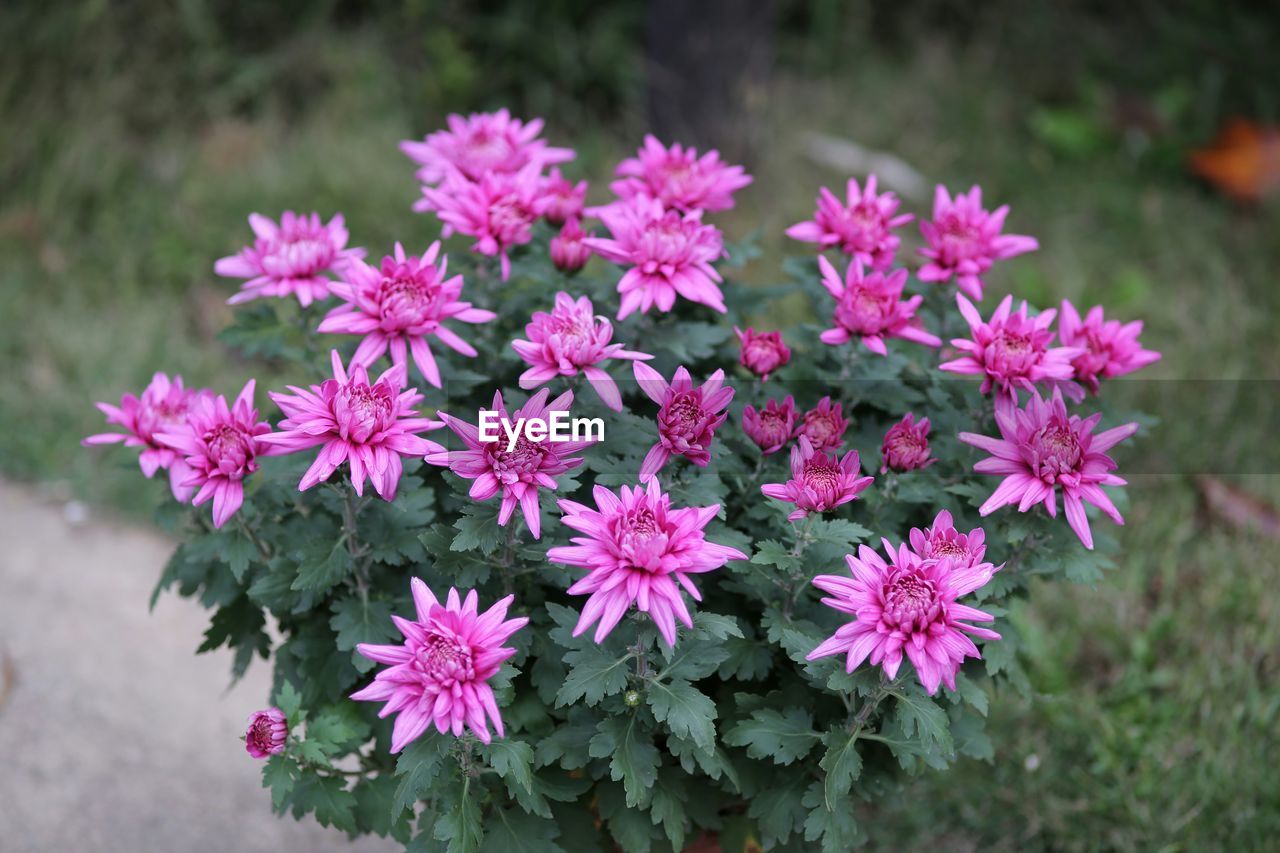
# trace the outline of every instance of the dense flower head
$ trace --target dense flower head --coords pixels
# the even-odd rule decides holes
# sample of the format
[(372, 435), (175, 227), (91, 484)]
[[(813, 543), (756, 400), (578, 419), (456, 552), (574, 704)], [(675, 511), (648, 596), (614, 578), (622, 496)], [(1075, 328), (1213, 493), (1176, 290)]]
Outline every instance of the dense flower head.
[(447, 117), (447, 128), (428, 134), (423, 141), (407, 140), (400, 143), (401, 150), (421, 167), (415, 176), (422, 184), (434, 186), (452, 175), (476, 182), (490, 174), (513, 174), (531, 165), (540, 170), (546, 166), (572, 160), (575, 155), (571, 149), (551, 147), (539, 137), (543, 126), (542, 118), (526, 122), (515, 118), (505, 108), (493, 113), (476, 113), (466, 116), (452, 114)]
[(593, 488), (594, 508), (568, 500), (559, 500), (563, 524), (584, 535), (572, 537), (573, 545), (552, 548), (547, 552), (548, 561), (589, 569), (589, 574), (568, 589), (570, 595), (589, 595), (573, 633), (576, 637), (598, 622), (593, 640), (600, 644), (633, 605), (649, 614), (669, 647), (676, 643), (675, 619), (692, 628), (692, 620), (680, 588), (698, 602), (702, 595), (688, 576), (718, 569), (728, 561), (748, 558), (735, 548), (708, 542), (703, 530), (719, 511), (720, 506), (674, 508), (654, 477), (643, 488), (622, 486), (618, 494), (598, 485)]
[(424, 379), (437, 388), (443, 386), (439, 368), (427, 339), (434, 336), (452, 349), (468, 357), (476, 357), (477, 351), (443, 323), (448, 320), (470, 323), (484, 323), (496, 318), (493, 312), (473, 307), (471, 303), (460, 300), (463, 284), (462, 275), (447, 276), (447, 258), (441, 254), (438, 240), (421, 257), (407, 255), (399, 242), (392, 255), (384, 257), (378, 268), (357, 260), (348, 267), (344, 281), (331, 284), (331, 290), (345, 302), (329, 312), (317, 329), (323, 333), (364, 335), (352, 358), (355, 363), (370, 366), (389, 350), (393, 364), (406, 367), (410, 353)]
[(744, 406), (742, 417), (742, 426), (746, 435), (763, 450), (764, 455), (770, 455), (781, 449), (793, 436), (797, 414), (797, 410), (792, 395), (787, 395), (781, 403), (776, 399), (770, 399), (762, 409), (758, 411), (751, 405)]
[(1024, 407), (996, 407), (996, 421), (1001, 435), (1000, 439), (967, 432), (959, 433), (960, 440), (992, 455), (974, 465), (975, 472), (1003, 476), (1003, 481), (978, 511), (984, 516), (1007, 504), (1014, 504), (1024, 513), (1040, 502), (1051, 517), (1056, 517), (1056, 495), (1060, 489), (1067, 521), (1087, 548), (1092, 549), (1093, 541), (1084, 503), (1094, 504), (1117, 524), (1123, 524), (1122, 516), (1101, 487), (1108, 485), (1124, 485), (1126, 481), (1111, 473), (1118, 466), (1105, 452), (1137, 431), (1138, 423), (1130, 423), (1094, 434), (1101, 412), (1085, 418), (1069, 414), (1058, 388), (1047, 401), (1035, 392)]
[(1098, 393), (1101, 379), (1108, 379), (1134, 372), (1159, 360), (1161, 356), (1160, 352), (1144, 349), (1138, 340), (1143, 328), (1142, 320), (1122, 324), (1119, 320), (1105, 320), (1103, 306), (1093, 306), (1083, 319), (1070, 301), (1063, 300), (1059, 324), (1059, 336), (1063, 345), (1077, 347), (1084, 350), (1072, 360), (1075, 381), (1080, 382), (1094, 394)]
[(319, 214), (302, 215), (286, 210), (278, 223), (255, 212), (248, 217), (256, 240), (236, 254), (219, 259), (215, 265), (215, 272), (220, 276), (245, 279), (240, 291), (228, 300), (228, 304), (237, 304), (261, 297), (295, 296), (303, 307), (328, 297), (330, 274), (341, 275), (348, 263), (364, 257), (365, 251), (359, 248), (345, 248), (349, 237), (342, 214), (334, 215), (328, 223), (323, 223)]
[(877, 193), (876, 175), (869, 175), (864, 187), (860, 187), (856, 179), (849, 179), (844, 202), (824, 186), (820, 189), (814, 219), (788, 227), (785, 234), (796, 240), (818, 244), (819, 249), (836, 248), (873, 269), (886, 270), (891, 266), (901, 241), (892, 231), (912, 221), (912, 214), (895, 215), (900, 203), (893, 192)]
[(157, 372), (139, 398), (131, 394), (122, 395), (119, 407), (101, 401), (95, 405), (105, 415), (108, 424), (122, 427), (124, 432), (99, 433), (86, 437), (81, 443), (86, 446), (121, 443), (128, 447), (140, 447), (139, 465), (145, 476), (150, 479), (159, 470), (169, 470), (170, 489), (175, 499), (184, 503), (190, 499), (195, 488), (186, 484), (191, 472), (182, 456), (157, 438), (160, 431), (178, 427), (185, 423), (190, 403), (197, 395), (209, 395), (210, 391), (185, 388), (181, 376), (170, 378), (162, 372)]
[(808, 660), (836, 654), (846, 655), (846, 671), (851, 673), (869, 658), (872, 666), (882, 666), (886, 678), (896, 679), (904, 654), (910, 659), (923, 686), (931, 696), (943, 682), (955, 691), (955, 676), (966, 657), (982, 658), (968, 634), (988, 640), (1000, 640), (1000, 635), (989, 629), (973, 626), (966, 622), (993, 622), (993, 615), (959, 603), (957, 599), (987, 584), (991, 573), (975, 566), (965, 566), (948, 559), (925, 559), (912, 552), (904, 542), (896, 550), (887, 539), (882, 542), (888, 561), (867, 545), (861, 545), (857, 556), (845, 556), (851, 576), (821, 575), (814, 578), (813, 585), (829, 595), (821, 601), (832, 609), (855, 616), (806, 656)]
[(285, 715), (279, 708), (271, 707), (253, 713), (250, 717), (245, 736), (246, 750), (254, 759), (264, 759), (284, 751), (289, 733), (289, 729)]
[(686, 212), (698, 211), (715, 212), (734, 207), (733, 193), (749, 185), (753, 180), (741, 166), (729, 165), (721, 161), (718, 150), (711, 150), (700, 156), (696, 148), (685, 148), (678, 142), (667, 148), (652, 134), (645, 136), (644, 143), (634, 158), (625, 159), (618, 166), (615, 173), (621, 178), (610, 185), (611, 190), (621, 199), (641, 197), (657, 199), (666, 207)]
[(886, 338), (896, 337), (933, 347), (941, 346), (940, 339), (926, 331), (915, 313), (924, 298), (918, 294), (905, 300), (901, 297), (909, 274), (904, 268), (888, 273), (879, 271), (865, 272), (861, 261), (853, 258), (842, 278), (834, 266), (822, 255), (817, 259), (823, 275), (823, 285), (836, 301), (833, 317), (835, 325), (821, 334), (819, 339), (830, 345), (841, 345), (857, 337), (872, 351), (887, 356)]
[(542, 180), (541, 192), (545, 200), (545, 209), (543, 215), (547, 222), (558, 227), (573, 219), (582, 217), (589, 182), (585, 180), (574, 183), (563, 176), (558, 168), (553, 168)]
[(929, 261), (916, 273), (920, 281), (945, 283), (954, 277), (960, 290), (979, 301), (983, 298), (983, 276), (990, 270), (994, 262), (1038, 249), (1038, 242), (1030, 236), (1001, 233), (1009, 209), (1007, 204), (989, 213), (982, 206), (982, 193), (980, 187), (974, 185), (968, 193), (959, 193), (953, 201), (945, 188), (940, 185), (936, 186), (932, 221), (921, 220), (920, 229), (928, 245), (918, 251)]
[(593, 253), (584, 241), (595, 236), (595, 230), (584, 232), (577, 216), (567, 219), (559, 232), (550, 240), (549, 253), (553, 263), (562, 273), (573, 274), (582, 269)]
[(791, 357), (791, 350), (784, 341), (780, 331), (757, 332), (749, 326), (745, 331), (735, 326), (734, 331), (741, 346), (739, 363), (763, 380), (767, 380), (772, 373), (789, 362)]
[(940, 370), (962, 374), (983, 376), (981, 394), (989, 393), (993, 388), (1008, 401), (1015, 400), (1018, 390), (1034, 391), (1036, 382), (1056, 383), (1070, 380), (1074, 374), (1072, 360), (1083, 352), (1080, 347), (1053, 347), (1054, 332), (1050, 329), (1057, 312), (1051, 308), (1029, 318), (1026, 300), (1016, 312), (1012, 311), (1013, 298), (1010, 294), (1003, 299), (988, 322), (984, 322), (973, 304), (962, 295), (957, 294), (958, 307), (971, 330), (971, 339), (953, 339), (950, 343), (965, 355), (940, 365)]
[(901, 420), (890, 427), (882, 441), (882, 473), (892, 470), (902, 472), (928, 467), (936, 461), (930, 454), (928, 436), (930, 429), (930, 420), (926, 417), (917, 422), (909, 411)]
[(618, 317), (619, 321), (637, 310), (646, 314), (655, 304), (661, 313), (672, 310), (677, 296), (708, 306), (721, 313), (726, 312), (723, 295), (717, 284), (722, 278), (710, 264), (724, 255), (723, 237), (716, 227), (702, 223), (700, 211), (688, 213), (665, 209), (659, 201), (638, 196), (626, 202), (619, 202), (597, 209), (596, 213), (611, 233), (611, 238), (586, 238), (585, 243), (595, 253), (613, 262), (630, 267), (619, 282), (617, 288), (622, 297)]
[(520, 387), (528, 391), (558, 376), (574, 376), (581, 372), (609, 408), (615, 411), (622, 411), (622, 401), (616, 383), (599, 364), (610, 359), (649, 360), (653, 355), (626, 350), (622, 343), (612, 343), (613, 327), (606, 317), (595, 315), (592, 302), (584, 295), (575, 300), (567, 293), (559, 291), (556, 295), (552, 313), (536, 312), (525, 329), (528, 340), (516, 339), (511, 346), (530, 367), (520, 377)]
[(976, 527), (967, 534), (961, 533), (954, 527), (953, 517), (949, 511), (941, 509), (928, 529), (912, 528), (909, 534), (909, 540), (912, 550), (923, 559), (948, 559), (958, 568), (978, 568), (990, 575), (1001, 569), (985, 561), (985, 530)]
[(508, 280), (510, 273), (509, 249), (529, 242), (532, 238), (533, 224), (544, 214), (550, 201), (541, 191), (541, 174), (538, 166), (531, 164), (517, 173), (489, 172), (474, 182), (455, 177), (448, 178), (438, 187), (422, 187), (423, 198), (414, 208), (418, 210), (433, 210), (444, 225), (444, 237), (454, 232), (476, 238), (471, 250), (487, 257), (500, 256), (502, 281)]
[(805, 436), (816, 451), (828, 451), (840, 448), (844, 445), (844, 437), (848, 424), (843, 414), (842, 404), (833, 400), (830, 396), (824, 396), (814, 408), (805, 412), (796, 433), (796, 437)]
[(413, 578), (410, 585), (416, 612), (415, 621), (392, 615), (391, 619), (404, 638), (403, 644), (358, 644), (355, 650), (368, 659), (386, 666), (369, 685), (351, 695), (352, 700), (385, 702), (379, 717), (398, 713), (393, 729), (391, 751), (397, 753), (433, 725), (439, 733), (461, 737), (466, 727), (485, 744), (491, 743), (490, 721), (499, 737), (506, 735), (490, 680), (517, 650), (503, 645), (513, 634), (528, 623), (528, 618), (505, 619), (514, 596), (508, 595), (481, 614), (478, 610), (478, 594), (472, 589), (463, 597), (452, 587), (442, 604), (421, 579)]
[(673, 455), (683, 456), (697, 466), (706, 468), (710, 459), (709, 450), (716, 430), (727, 417), (727, 407), (734, 395), (734, 389), (724, 386), (724, 370), (717, 370), (700, 386), (694, 386), (688, 370), (682, 366), (677, 369), (670, 384), (655, 370), (642, 362), (634, 362), (633, 372), (642, 391), (660, 407), (657, 417), (659, 440), (651, 449), (642, 463), (639, 479), (645, 481), (657, 474)]
[(357, 495), (362, 495), (366, 477), (371, 481), (377, 494), (386, 500), (394, 499), (403, 468), (401, 456), (421, 456), (445, 448), (416, 434), (444, 427), (444, 423), (416, 416), (413, 407), (424, 398), (416, 389), (405, 389), (405, 365), (394, 365), (372, 382), (364, 366), (354, 361), (349, 370), (344, 368), (338, 351), (331, 351), (333, 378), (305, 389), (290, 385), (291, 394), (270, 392), (269, 396), (286, 415), (275, 432), (260, 439), (277, 447), (283, 454), (321, 447), (319, 454), (299, 483), (300, 492), (328, 479), (343, 462), (349, 464), (351, 481)]
[[(555, 490), (559, 486), (554, 478), (582, 464), (584, 458), (572, 456), (594, 443), (592, 439), (557, 441), (533, 441), (522, 431), (512, 448), (503, 427), (498, 428), (498, 440), (484, 441), (478, 425), (469, 423), (440, 410), (438, 415), (464, 443), (464, 449), (455, 451), (439, 450), (426, 455), (425, 460), (431, 464), (450, 468), (457, 475), (473, 481), (468, 495), (475, 501), (486, 501), (501, 492), (502, 496), (498, 519), (499, 526), (506, 526), (517, 504), (533, 537), (540, 538), (541, 524), (539, 489)], [(567, 391), (548, 403), (549, 390), (544, 387), (513, 413), (509, 415), (501, 393), (496, 391), (490, 409), (501, 422), (509, 422), (514, 428), (520, 421), (549, 423), (553, 412), (568, 412), (573, 400), (573, 391)]]
[(271, 431), (269, 423), (259, 420), (253, 401), (255, 381), (250, 379), (230, 406), (223, 395), (196, 395), (190, 400), (186, 421), (167, 425), (154, 435), (156, 439), (182, 456), (190, 471), (183, 485), (198, 488), (191, 502), (198, 506), (212, 499), (214, 526), (220, 528), (243, 504), (243, 479), (258, 469), (257, 455), (270, 455), (271, 449), (261, 438)]
[(808, 439), (802, 434), (791, 451), (791, 479), (784, 483), (772, 483), (761, 486), (761, 492), (768, 497), (795, 504), (796, 508), (788, 517), (792, 521), (802, 518), (812, 512), (823, 513), (856, 499), (874, 480), (872, 476), (862, 476), (858, 451), (852, 449), (839, 459), (815, 449)]

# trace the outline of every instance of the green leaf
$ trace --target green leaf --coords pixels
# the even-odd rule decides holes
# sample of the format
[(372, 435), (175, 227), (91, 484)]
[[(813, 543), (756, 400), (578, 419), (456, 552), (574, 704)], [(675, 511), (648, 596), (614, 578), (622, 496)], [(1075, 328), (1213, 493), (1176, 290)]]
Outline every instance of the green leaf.
[(345, 578), (351, 570), (351, 560), (344, 541), (340, 540), (333, 545), (314, 550), (305, 558), (299, 567), (298, 574), (291, 586), (292, 590), (307, 591), (322, 591), (330, 589)]
[(800, 566), (800, 559), (793, 553), (791, 548), (775, 540), (766, 539), (756, 543), (756, 552), (751, 558), (750, 562), (761, 565), (772, 565), (784, 570), (790, 570)]
[(303, 775), (296, 784), (293, 797), (295, 818), (312, 811), (322, 826), (332, 826), (346, 832), (354, 833), (356, 829), (354, 810), (356, 803), (355, 796), (345, 788), (345, 780), (335, 776), (322, 776), (312, 773)]
[(476, 793), (472, 789), (472, 778), (464, 777), (456, 802), (436, 820), (433, 833), (436, 840), (448, 842), (447, 853), (475, 853), (479, 848), (484, 835), (481, 819), (481, 812)]
[(494, 809), (486, 822), (486, 830), (481, 850), (485, 853), (563, 853), (564, 849), (553, 840), (560, 834), (555, 821), (528, 814), (517, 809)]
[(486, 556), (492, 554), (506, 539), (506, 530), (497, 524), (497, 509), (488, 503), (479, 505), (468, 505), (453, 526), (459, 531), (455, 536), (449, 549), (453, 551), (463, 551), (478, 550)]
[(590, 756), (597, 758), (610, 758), (610, 774), (612, 779), (623, 783), (628, 807), (637, 807), (647, 805), (661, 758), (648, 733), (641, 731), (635, 714), (608, 717), (599, 724), (589, 746)]
[[(379, 644), (395, 639), (398, 635), (390, 618), (393, 610), (391, 602), (366, 600), (354, 596), (350, 598), (335, 601), (332, 606), (333, 615), (329, 622), (330, 626), (336, 633), (335, 646), (342, 651), (354, 650), (358, 644), (366, 643)], [(352, 659), (356, 669), (363, 673), (375, 667), (376, 663), (356, 653)]]
[(263, 788), (270, 788), (273, 805), (276, 810), (280, 810), (286, 799), (293, 789), (300, 772), (297, 762), (283, 754), (279, 754), (269, 757), (263, 767)]
[(718, 668), (718, 675), (722, 680), (732, 678), (743, 680), (756, 680), (765, 677), (772, 667), (773, 656), (771, 648), (766, 644), (754, 638), (731, 638), (724, 641), (723, 647), (727, 655)]
[(805, 794), (802, 804), (811, 810), (804, 824), (804, 838), (808, 841), (821, 840), (822, 853), (845, 853), (864, 844), (865, 840), (857, 823), (850, 800), (846, 798), (839, 802), (833, 811), (825, 805), (822, 782), (813, 782)]
[(219, 552), (221, 557), (228, 565), (237, 583), (241, 583), (250, 563), (261, 555), (254, 543), (236, 526), (222, 532)]
[(820, 766), (826, 773), (824, 783), (824, 804), (829, 811), (836, 812), (840, 806), (840, 800), (849, 793), (853, 784), (861, 774), (862, 760), (856, 748), (858, 739), (839, 729), (832, 729), (825, 738), (828, 748), (820, 762)]
[(951, 750), (952, 743), (947, 715), (936, 703), (922, 693), (910, 689), (891, 693), (898, 699), (895, 717), (904, 734), (909, 737), (916, 736), (925, 747), (938, 746), (947, 751)]
[(564, 659), (570, 668), (567, 676), (556, 696), (556, 707), (563, 707), (584, 699), (587, 705), (597, 705), (605, 696), (620, 692), (627, 686), (628, 665), (632, 659), (631, 654), (615, 657), (603, 647), (593, 643), (566, 654)]
[(297, 726), (302, 720), (301, 708), (302, 698), (291, 681), (285, 680), (277, 691), (275, 698), (275, 705), (283, 712), (290, 727)]
[(802, 824), (806, 816), (806, 810), (802, 802), (804, 786), (807, 776), (793, 772), (783, 773), (779, 771), (767, 786), (758, 791), (751, 800), (747, 813), (749, 817), (756, 819), (763, 833), (766, 848), (773, 846), (772, 842), (785, 842), (790, 836), (794, 829)]
[(526, 742), (509, 738), (503, 738), (481, 746), (479, 751), (493, 770), (505, 780), (513, 781), (530, 794), (533, 790), (532, 766), (534, 759), (534, 749)]
[(757, 759), (768, 759), (778, 764), (789, 764), (807, 755), (821, 740), (821, 735), (814, 728), (811, 714), (803, 709), (792, 707), (779, 712), (771, 709), (754, 710), (749, 718), (739, 722), (725, 733), (724, 742), (730, 745), (745, 747), (749, 757)]
[(397, 761), (395, 775), (403, 777), (396, 791), (393, 806), (393, 813), (398, 816), (419, 801), (432, 786), (444, 766), (449, 746), (449, 738), (426, 735), (410, 743), (401, 753)]
[(957, 692), (961, 698), (983, 716), (987, 715), (989, 707), (989, 698), (982, 686), (970, 679), (962, 673), (958, 673), (956, 677)]
[(688, 682), (681, 679), (674, 679), (669, 681), (653, 681), (646, 692), (647, 701), (658, 721), (666, 723), (671, 732), (680, 737), (688, 737), (704, 749), (714, 748), (716, 710), (715, 703)]
[(650, 814), (653, 823), (662, 827), (674, 851), (684, 850), (686, 816), (684, 803), (688, 798), (684, 776), (669, 770), (659, 774), (659, 783), (654, 789)]

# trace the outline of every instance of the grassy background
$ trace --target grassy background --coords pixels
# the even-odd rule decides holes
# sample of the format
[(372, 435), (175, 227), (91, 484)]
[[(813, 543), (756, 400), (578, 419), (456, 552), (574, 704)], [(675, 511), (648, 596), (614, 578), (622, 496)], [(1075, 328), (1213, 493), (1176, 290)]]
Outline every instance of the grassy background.
[[(807, 216), (818, 184), (837, 185), (845, 176), (805, 157), (804, 134), (816, 130), (897, 154), (933, 181), (983, 184), (988, 197), (1012, 204), (1011, 228), (1040, 237), (1042, 251), (1007, 264), (994, 275), (996, 295), (1011, 291), (1046, 306), (1065, 296), (1148, 322), (1144, 340), (1166, 358), (1125, 390), (1163, 420), (1138, 457), (1122, 455), (1122, 471), (1134, 471), (1123, 564), (1096, 589), (1048, 587), (1017, 618), (1036, 651), (1028, 660), (1035, 696), (1004, 696), (992, 706), (995, 763), (966, 762), (946, 776), (927, 776), (866, 814), (877, 846), (1264, 849), (1280, 832), (1280, 657), (1280, 568), (1274, 541), (1219, 525), (1200, 510), (1193, 474), (1213, 471), (1272, 501), (1280, 499), (1274, 443), (1276, 387), (1280, 321), (1280, 209), (1237, 209), (1186, 177), (1183, 156), (1233, 112), (1273, 119), (1278, 75), (1257, 39), (1275, 25), (1239, 9), (1211, 15), (1201, 3), (1100, 16), (1085, 2), (970, 19), (949, 3), (914, 2), (902, 13), (843, 11), (839, 3), (781, 3), (778, 73), (750, 102), (763, 144), (749, 166), (758, 179), (723, 225), (732, 236), (762, 226), (765, 254), (743, 273), (748, 283), (776, 277), (783, 227)], [(246, 241), (248, 211), (343, 210), (357, 246), (421, 243), (433, 236), (432, 222), (408, 211), (417, 191), (395, 142), (441, 125), (444, 111), (512, 104), (529, 114), (548, 113), (551, 141), (579, 148), (581, 173), (600, 180), (643, 131), (636, 64), (640, 11), (632, 4), (552, 3), (544, 21), (518, 3), (456, 4), (423, 1), (358, 14), (343, 3), (283, 5), (262, 19), (227, 15), (222, 3), (142, 4), (124, 20), (105, 4), (15, 5), (1, 13), (0, 118), (0, 248), (4, 310), (0, 312), (0, 473), (131, 513), (144, 512), (164, 489), (143, 487), (126, 454), (82, 453), (76, 442), (100, 423), (91, 401), (141, 387), (157, 367), (227, 391), (263, 369), (234, 359), (214, 338), (230, 316), (211, 264)]]

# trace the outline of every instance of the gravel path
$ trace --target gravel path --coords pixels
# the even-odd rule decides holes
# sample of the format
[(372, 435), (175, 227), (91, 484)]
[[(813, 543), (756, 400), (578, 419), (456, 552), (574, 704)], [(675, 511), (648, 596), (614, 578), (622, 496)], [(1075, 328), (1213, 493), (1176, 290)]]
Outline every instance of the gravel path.
[(355, 844), (315, 823), (275, 818), (260, 782), (260, 765), (246, 754), (240, 739), (247, 715), (267, 702), (269, 672), (259, 660), (244, 679), (229, 691), (230, 656), (224, 652), (195, 656), (208, 616), (194, 603), (166, 594), (149, 614), (148, 597), (173, 544), (153, 532), (98, 520), (68, 523), (76, 515), (9, 484), (0, 485), (0, 734), (0, 847), (5, 853), (235, 851), (375, 851), (399, 849), (394, 843), (369, 838)]

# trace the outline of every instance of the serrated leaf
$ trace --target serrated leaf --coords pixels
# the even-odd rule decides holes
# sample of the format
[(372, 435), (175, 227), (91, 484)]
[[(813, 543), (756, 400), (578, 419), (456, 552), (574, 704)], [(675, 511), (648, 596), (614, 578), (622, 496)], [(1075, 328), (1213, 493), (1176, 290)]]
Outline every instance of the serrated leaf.
[(923, 694), (910, 690), (892, 692), (898, 701), (895, 713), (895, 717), (904, 734), (909, 737), (917, 737), (925, 748), (936, 746), (946, 752), (950, 751), (952, 744), (947, 714), (935, 702)]
[(435, 823), (433, 835), (436, 840), (448, 842), (447, 853), (474, 853), (479, 850), (484, 834), (481, 819), (481, 813), (476, 793), (472, 789), (472, 780), (465, 776), (457, 800), (447, 811), (439, 815)]
[(820, 767), (825, 771), (824, 788), (824, 805), (830, 811), (835, 812), (840, 806), (839, 800), (849, 793), (853, 784), (861, 774), (862, 760), (857, 750), (857, 738), (852, 736), (847, 732), (838, 729), (830, 731), (825, 740), (829, 747), (820, 762)]
[(433, 784), (444, 766), (449, 744), (447, 738), (425, 735), (410, 743), (401, 753), (397, 761), (395, 775), (402, 778), (396, 791), (393, 806), (393, 813), (398, 816), (416, 803)]
[(748, 719), (740, 721), (725, 733), (724, 742), (730, 745), (745, 747), (750, 758), (768, 759), (778, 764), (789, 764), (807, 755), (821, 740), (821, 735), (814, 730), (812, 716), (808, 711), (793, 707), (782, 710), (764, 709), (753, 711)]
[(596, 758), (610, 758), (610, 778), (623, 783), (628, 807), (637, 807), (647, 805), (661, 759), (660, 754), (647, 733), (640, 730), (635, 713), (607, 718), (598, 725), (596, 735), (592, 737), (589, 747), (590, 755)]
[(341, 777), (306, 774), (301, 777), (295, 785), (293, 798), (295, 818), (312, 811), (321, 826), (332, 826), (345, 832), (355, 832), (356, 826), (354, 812), (356, 801), (354, 795), (345, 788), (345, 782)]
[(263, 788), (270, 788), (273, 805), (276, 810), (280, 809), (288, 796), (292, 791), (299, 774), (299, 767), (294, 760), (282, 754), (269, 756), (263, 767)]
[(627, 686), (628, 665), (632, 659), (630, 654), (616, 657), (601, 646), (591, 644), (565, 654), (565, 661), (569, 666), (569, 671), (556, 697), (557, 708), (570, 705), (582, 698), (588, 705), (598, 704), (605, 696), (620, 692)]
[(791, 570), (800, 564), (799, 558), (793, 553), (791, 548), (775, 540), (763, 540), (756, 543), (756, 551), (749, 562), (762, 565), (772, 565), (784, 570)]
[(310, 553), (299, 566), (298, 574), (291, 585), (292, 590), (305, 591), (324, 591), (330, 589), (345, 578), (351, 570), (351, 559), (344, 542), (340, 540), (332, 546), (317, 553)]
[(480, 747), (479, 751), (493, 770), (502, 778), (512, 781), (531, 794), (533, 790), (532, 766), (534, 759), (534, 749), (526, 742), (509, 738), (501, 738)]
[[(398, 635), (390, 618), (393, 610), (391, 602), (367, 600), (355, 596), (335, 601), (332, 606), (332, 615), (329, 625), (336, 632), (335, 645), (339, 650), (352, 651), (358, 644), (365, 643), (379, 644), (395, 639)], [(375, 667), (375, 662), (356, 654), (352, 659), (356, 669), (363, 673)]]
[(302, 720), (301, 710), (302, 698), (291, 681), (285, 680), (277, 691), (275, 698), (275, 705), (283, 712), (290, 727), (297, 726)]
[(489, 817), (481, 849), (484, 853), (563, 853), (564, 848), (553, 840), (559, 835), (559, 829), (554, 821), (528, 814), (517, 809), (494, 809)]
[(673, 679), (669, 681), (652, 681), (646, 692), (647, 701), (657, 720), (666, 723), (669, 729), (679, 737), (688, 737), (704, 749), (714, 748), (716, 707), (710, 698), (682, 679)]
[(766, 848), (772, 846), (771, 841), (785, 842), (796, 828), (802, 824), (807, 814), (802, 802), (804, 784), (807, 777), (794, 771), (785, 774), (780, 771), (766, 787), (756, 793), (748, 807), (748, 816), (755, 819), (762, 830)]
[(497, 524), (497, 509), (487, 505), (473, 506), (464, 507), (463, 513), (452, 526), (458, 531), (449, 548), (453, 551), (463, 551), (478, 550), (486, 556), (492, 554), (506, 539), (506, 531)]

